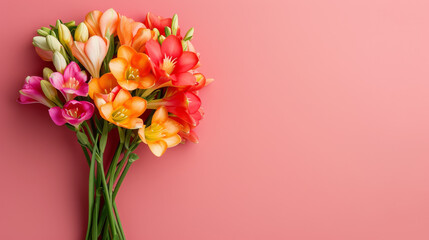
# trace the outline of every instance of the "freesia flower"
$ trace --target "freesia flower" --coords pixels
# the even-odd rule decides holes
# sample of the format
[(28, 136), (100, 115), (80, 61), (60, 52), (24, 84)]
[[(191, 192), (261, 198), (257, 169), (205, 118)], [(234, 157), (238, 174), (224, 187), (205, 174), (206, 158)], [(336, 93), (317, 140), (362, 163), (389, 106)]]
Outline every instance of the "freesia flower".
[(50, 108), (55, 106), (55, 104), (47, 98), (44, 94), (42, 89), (41, 84), (42, 77), (34, 76), (30, 76), (25, 79), (25, 83), (22, 89), (19, 91), (20, 95), (17, 101), (21, 104), (25, 104), (40, 103)]
[(144, 52), (146, 42), (155, 37), (155, 33), (151, 30), (146, 28), (145, 25), (139, 22), (135, 22), (133, 19), (125, 17), (126, 16), (121, 16), (119, 26), (118, 24), (117, 32), (120, 42), (122, 46), (129, 46), (133, 48), (138, 52)]
[(81, 123), (89, 119), (93, 116), (94, 109), (94, 105), (90, 102), (82, 101), (71, 100), (64, 105), (63, 108), (59, 107), (54, 107), (49, 110), (49, 114), (56, 125), (61, 126), (68, 123), (78, 128)]
[(113, 75), (112, 73), (106, 73), (100, 78), (92, 78), (90, 82), (89, 83), (89, 96), (93, 99), (94, 99), (94, 95), (98, 93), (106, 102), (112, 102), (121, 88), (118, 84), (116, 79)]
[(156, 75), (160, 78), (166, 78), (172, 81), (172, 84), (178, 86), (191, 86), (195, 84), (196, 80), (192, 73), (188, 72), (196, 66), (199, 61), (197, 55), (193, 52), (187, 51), (183, 51), (181, 40), (177, 36), (171, 35), (165, 39), (161, 46), (158, 41), (150, 40), (146, 43), (146, 50), (154, 66)]
[(197, 119), (193, 115), (199, 110), (201, 105), (201, 101), (199, 97), (195, 94), (191, 92), (187, 92), (181, 91), (175, 88), (168, 88), (164, 98), (149, 101), (147, 107), (149, 109), (156, 109), (161, 106), (165, 106), (168, 111), (173, 114), (182, 119), (193, 126), (196, 126), (198, 123)]
[(140, 117), (146, 109), (147, 102), (143, 98), (137, 97), (133, 97), (126, 89), (121, 89), (114, 98), (111, 102), (106, 101), (101, 94), (97, 93), (94, 94), (94, 102), (99, 110), (101, 116), (106, 120), (116, 125), (129, 129), (135, 129), (143, 127), (143, 121)]
[(148, 145), (153, 154), (159, 157), (163, 155), (167, 148), (173, 147), (177, 145), (181, 142), (181, 137), (177, 134), (180, 130), (180, 124), (168, 117), (168, 112), (165, 107), (161, 106), (155, 112), (152, 118), (151, 125), (145, 128), (139, 129), (138, 133), (142, 141)]
[(132, 48), (128, 46), (121, 46), (118, 50), (117, 58), (111, 60), (109, 64), (110, 70), (117, 80), (119, 85), (123, 88), (131, 91), (137, 89), (137, 88), (146, 89), (154, 85), (156, 80), (151, 71), (151, 64), (149, 59), (147, 55), (143, 53), (138, 53)]
[(74, 41), (71, 48), (73, 56), (77, 58), (82, 65), (88, 70), (92, 77), (99, 78), (100, 70), (101, 66), (106, 55), (108, 50), (108, 44), (106, 40), (98, 36), (91, 36), (85, 43), (81, 42)]
[(63, 74), (56, 72), (52, 73), (49, 78), (51, 84), (63, 94), (67, 101), (71, 100), (77, 96), (88, 96), (88, 84), (86, 83), (87, 79), (87, 75), (81, 71), (77, 63), (71, 62), (65, 69)]
[(105, 37), (109, 39), (111, 35), (115, 35), (117, 27), (119, 20), (119, 15), (114, 9), (110, 8), (103, 13), (97, 10), (91, 12), (87, 14), (84, 21), (88, 29), (91, 37), (92, 36), (96, 35), (104, 38)]

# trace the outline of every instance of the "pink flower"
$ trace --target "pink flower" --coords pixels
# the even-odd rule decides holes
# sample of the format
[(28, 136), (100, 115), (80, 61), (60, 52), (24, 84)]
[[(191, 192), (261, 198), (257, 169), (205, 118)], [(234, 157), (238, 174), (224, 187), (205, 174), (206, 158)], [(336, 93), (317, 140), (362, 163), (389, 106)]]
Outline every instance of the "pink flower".
[(199, 61), (198, 56), (194, 52), (188, 51), (184, 51), (180, 40), (177, 36), (171, 35), (165, 39), (161, 46), (156, 40), (149, 40), (146, 44), (146, 50), (153, 64), (157, 78), (160, 78), (160, 82), (164, 82), (167, 79), (171, 80), (173, 85), (178, 86), (191, 86), (196, 83), (196, 79), (194, 75), (188, 71), (196, 67)]
[(67, 123), (71, 124), (77, 128), (83, 122), (91, 118), (94, 112), (94, 106), (91, 102), (71, 100), (64, 105), (63, 108), (58, 107), (54, 107), (49, 110), (49, 114), (56, 125), (61, 126)]
[(49, 79), (52, 85), (62, 93), (66, 99), (66, 101), (72, 100), (75, 96), (87, 96), (89, 88), (87, 82), (86, 84), (87, 79), (87, 75), (83, 72), (81, 70), (77, 63), (71, 62), (65, 69), (63, 74), (56, 72), (52, 73)]
[(18, 103), (23, 104), (41, 103), (50, 108), (55, 106), (55, 104), (46, 97), (43, 92), (40, 83), (43, 78), (36, 76), (26, 77), (24, 87), (19, 91), (20, 95), (18, 99)]

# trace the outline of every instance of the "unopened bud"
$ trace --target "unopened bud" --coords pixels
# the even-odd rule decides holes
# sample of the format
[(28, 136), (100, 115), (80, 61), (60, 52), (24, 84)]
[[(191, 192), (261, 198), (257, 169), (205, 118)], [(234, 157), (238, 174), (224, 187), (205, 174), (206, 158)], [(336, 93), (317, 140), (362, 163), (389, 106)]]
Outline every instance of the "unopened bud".
[(75, 21), (70, 21), (66, 23), (63, 23), (68, 27), (70, 28), (71, 27), (77, 26), (76, 25)]
[(50, 49), (47, 43), (46, 38), (47, 37), (40, 36), (36, 36), (34, 37), (33, 38), (33, 45), (43, 50), (47, 50), (50, 51)]
[(76, 29), (75, 34), (75, 40), (81, 42), (86, 42), (88, 40), (89, 36), (89, 32), (87, 27), (84, 22), (80, 23)]
[(174, 15), (172, 18), (172, 23), (171, 28), (173, 36), (174, 35), (176, 35), (178, 30), (178, 16), (179, 15), (175, 14)]
[(68, 46), (71, 41), (73, 40), (72, 37), (71, 33), (69, 29), (66, 25), (62, 24), (60, 24), (58, 30), (59, 39), (62, 44), (64, 44), (64, 46)]
[(184, 41), (190, 41), (192, 39), (194, 32), (194, 28), (190, 28), (192, 29), (189, 29), (184, 38)]
[(53, 55), (53, 63), (55, 67), (58, 72), (63, 73), (67, 65), (66, 61), (64, 57), (60, 52), (56, 51), (55, 51)]
[(41, 29), (38, 29), (37, 32), (40, 36), (42, 36), (47, 37), (45, 36), (49, 35), (49, 32), (47, 32)]
[(46, 41), (49, 48), (53, 51), (61, 51), (62, 46), (60, 42), (59, 43), (58, 39), (53, 36), (49, 35), (46, 37)]
[(158, 39), (159, 43), (162, 44), (162, 43), (165, 39), (166, 38), (162, 35), (160, 35)]
[(57, 91), (52, 85), (49, 81), (45, 80), (41, 80), (41, 82), (40, 82), (42, 90), (45, 96), (50, 100), (56, 103), (58, 98)]
[(45, 67), (43, 70), (43, 77), (45, 80), (49, 80), (50, 75), (54, 72), (50, 69), (51, 68)]

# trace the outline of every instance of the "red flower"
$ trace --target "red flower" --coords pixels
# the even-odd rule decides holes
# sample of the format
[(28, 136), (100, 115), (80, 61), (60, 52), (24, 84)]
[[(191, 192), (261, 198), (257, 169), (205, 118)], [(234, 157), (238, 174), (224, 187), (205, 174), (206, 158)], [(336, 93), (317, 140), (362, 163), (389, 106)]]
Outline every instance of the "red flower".
[(177, 36), (171, 35), (165, 39), (161, 46), (156, 40), (149, 40), (146, 44), (146, 50), (153, 64), (154, 70), (155, 73), (160, 82), (171, 81), (174, 86), (191, 86), (195, 84), (196, 80), (193, 74), (188, 71), (194, 68), (198, 64), (199, 60), (197, 56), (194, 52), (187, 51), (183, 51), (181, 40)]

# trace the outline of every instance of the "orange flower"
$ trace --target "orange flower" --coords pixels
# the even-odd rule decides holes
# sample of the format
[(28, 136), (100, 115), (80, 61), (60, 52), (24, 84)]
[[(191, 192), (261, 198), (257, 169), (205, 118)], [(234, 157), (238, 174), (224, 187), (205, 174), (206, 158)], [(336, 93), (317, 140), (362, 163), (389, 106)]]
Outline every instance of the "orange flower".
[(155, 32), (151, 30), (146, 28), (143, 24), (139, 22), (135, 22), (133, 19), (125, 17), (126, 16), (121, 16), (119, 26), (118, 24), (117, 32), (121, 45), (129, 46), (133, 48), (138, 52), (145, 52), (145, 46), (146, 42), (155, 37)]
[(106, 120), (118, 126), (123, 127), (129, 129), (135, 129), (143, 127), (143, 121), (140, 117), (146, 109), (146, 100), (139, 97), (133, 97), (127, 90), (121, 89), (116, 95), (111, 102), (106, 101), (100, 93), (94, 93), (94, 102), (99, 110), (101, 116)]
[(84, 21), (88, 29), (91, 36), (96, 35), (103, 37), (110, 38), (111, 35), (115, 35), (117, 26), (119, 21), (119, 15), (116, 11), (111, 8), (107, 10), (103, 13), (101, 11), (95, 10), (87, 14)]
[(137, 52), (132, 48), (128, 46), (121, 46), (118, 50), (117, 58), (112, 59), (109, 64), (110, 70), (117, 80), (119, 85), (123, 88), (130, 91), (134, 90), (138, 88), (142, 89), (146, 89), (152, 87), (155, 83), (156, 80), (154, 76), (151, 72), (151, 64), (149, 58), (146, 54)]
[(148, 127), (139, 129), (138, 133), (142, 141), (148, 145), (153, 154), (159, 157), (164, 154), (167, 148), (173, 147), (177, 145), (181, 142), (181, 137), (177, 134), (180, 130), (180, 124), (168, 117), (168, 110), (163, 106), (157, 109), (154, 114), (152, 118), (151, 125)]
[(89, 83), (89, 96), (93, 99), (94, 99), (94, 95), (98, 93), (98, 94), (104, 98), (106, 102), (112, 102), (116, 95), (119, 91), (121, 89), (113, 75), (113, 74), (109, 73), (105, 73), (101, 78), (92, 78), (90, 82)]

